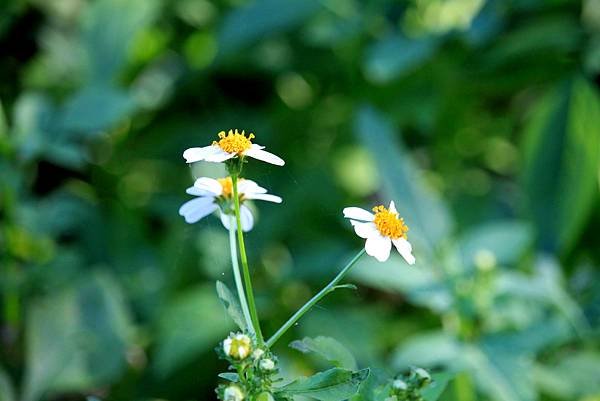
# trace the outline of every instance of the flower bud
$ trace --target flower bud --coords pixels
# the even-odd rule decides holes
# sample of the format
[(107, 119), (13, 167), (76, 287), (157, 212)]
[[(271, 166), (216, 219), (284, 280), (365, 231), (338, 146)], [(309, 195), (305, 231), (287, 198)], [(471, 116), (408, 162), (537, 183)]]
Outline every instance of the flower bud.
[(264, 354), (266, 352), (262, 349), (258, 348), (252, 353), (252, 357), (256, 360), (260, 359)]
[(403, 391), (407, 390), (408, 386), (407, 386), (406, 382), (401, 379), (397, 379), (393, 381), (392, 386), (395, 390), (399, 390)]
[(223, 401), (243, 401), (245, 397), (243, 391), (236, 385), (230, 385), (224, 390), (223, 397)]
[(241, 360), (245, 359), (252, 351), (252, 346), (250, 337), (244, 334), (240, 333), (234, 334), (232, 333), (228, 338), (223, 341), (223, 349), (224, 353), (234, 359)]
[(419, 385), (422, 387), (427, 384), (431, 382), (431, 377), (429, 373), (425, 369), (419, 368), (415, 368), (414, 371), (413, 371), (419, 382)]
[(274, 398), (271, 393), (267, 392), (263, 392), (257, 396), (256, 401), (274, 401)]
[(270, 371), (274, 369), (275, 368), (275, 364), (273, 360), (268, 358), (261, 360), (259, 364), (260, 368), (265, 371)]

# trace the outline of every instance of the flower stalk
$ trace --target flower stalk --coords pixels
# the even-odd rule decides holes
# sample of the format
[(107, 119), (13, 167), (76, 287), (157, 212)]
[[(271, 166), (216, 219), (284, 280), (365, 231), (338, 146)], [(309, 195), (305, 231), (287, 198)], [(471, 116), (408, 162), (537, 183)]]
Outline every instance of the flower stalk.
[(229, 238), (231, 258), (234, 278), (239, 300), (246, 324), (248, 330), (251, 335), (256, 335), (247, 303), (241, 275), (238, 261), (236, 235), (236, 231), (234, 222), (236, 217), (230, 216)]
[(324, 297), (335, 289), (335, 288), (348, 272), (365, 253), (365, 249), (364, 248), (356, 254), (336, 276), (332, 281), (306, 303), (295, 313), (284, 324), (266, 343), (269, 348), (273, 346), (282, 335), (291, 327), (307, 312)]
[(231, 175), (233, 191), (234, 209), (237, 229), (238, 245), (240, 253), (240, 258), (242, 265), (243, 276), (246, 289), (249, 311), (253, 328), (259, 345), (263, 345), (264, 341), (261, 330), (256, 307), (252, 285), (249, 269), (242, 229), (240, 213), (240, 204), (238, 192), (238, 173), (237, 171)]

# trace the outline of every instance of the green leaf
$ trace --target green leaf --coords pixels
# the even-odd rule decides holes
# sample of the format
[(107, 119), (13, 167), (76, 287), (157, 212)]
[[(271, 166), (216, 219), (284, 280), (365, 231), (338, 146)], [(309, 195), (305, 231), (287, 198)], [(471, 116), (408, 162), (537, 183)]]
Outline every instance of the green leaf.
[(155, 368), (159, 375), (164, 377), (183, 364), (188, 363), (200, 354), (213, 348), (218, 341), (222, 339), (232, 327), (230, 320), (222, 312), (222, 307), (214, 295), (214, 290), (209, 286), (204, 285), (187, 291), (169, 302), (161, 312), (159, 323), (157, 343), (158, 347), (155, 360)]
[(292, 397), (298, 395), (309, 397), (322, 401), (342, 401), (347, 399), (356, 394), (362, 382), (368, 378), (369, 374), (369, 368), (354, 372), (349, 370), (337, 368), (332, 369), (304, 378), (300, 378), (276, 390), (279, 394)]
[(543, 392), (557, 398), (568, 400), (583, 399), (587, 396), (600, 394), (600, 371), (598, 368), (600, 365), (600, 353), (593, 351), (586, 351), (584, 350), (566, 354), (564, 358), (559, 361), (546, 365), (536, 365), (534, 369), (534, 375), (536, 383), (540, 386)]
[(476, 255), (481, 251), (489, 251), (494, 255), (497, 262), (501, 265), (510, 266), (517, 262), (518, 260), (533, 242), (533, 234), (529, 225), (523, 222), (517, 221), (497, 221), (480, 225), (466, 233), (460, 240), (462, 258), (465, 266), (473, 266)]
[[(90, 4), (82, 18), (82, 43), (90, 72), (90, 81), (105, 84), (112, 82), (119, 71), (123, 68), (136, 34), (150, 23), (158, 10), (160, 3), (155, 0), (99, 0)], [(102, 113), (102, 109), (97, 111)]]
[[(425, 183), (421, 173), (397, 138), (395, 130), (391, 124), (382, 114), (371, 107), (367, 106), (359, 110), (355, 124), (355, 129), (360, 139), (375, 158), (382, 176), (384, 201), (386, 207), (390, 200), (394, 200), (398, 211), (410, 228), (409, 240), (417, 242), (422, 249), (418, 249), (419, 254), (427, 250), (431, 251), (444, 240), (448, 238), (452, 230), (453, 222), (447, 207), (437, 194), (430, 190)], [(417, 268), (420, 260), (417, 256)]]
[(236, 9), (226, 16), (218, 37), (220, 55), (230, 55), (262, 38), (287, 30), (301, 23), (321, 8), (321, 3), (317, 0), (289, 0), (283, 3), (278, 0), (258, 0), (247, 5)]
[(122, 373), (126, 363), (125, 354), (132, 335), (132, 328), (120, 289), (110, 277), (103, 274), (95, 273), (84, 282), (34, 303), (30, 308), (27, 321), (27, 369), (24, 381), (23, 401), (33, 401), (39, 399), (43, 394), (67, 391), (78, 391), (92, 387), (108, 384)]
[(125, 117), (134, 109), (134, 105), (131, 99), (127, 93), (119, 89), (108, 86), (99, 85), (85, 87), (69, 99), (63, 110), (62, 121), (62, 128), (68, 131), (74, 132), (78, 134), (85, 134), (89, 136), (96, 135), (108, 129)]
[(236, 297), (232, 293), (226, 285), (220, 281), (216, 281), (216, 288), (218, 296), (223, 306), (228, 314), (241, 330), (243, 331), (247, 330), (247, 326), (239, 303)]
[(15, 401), (17, 400), (16, 396), (12, 382), (10, 378), (2, 368), (0, 368), (0, 401)]
[(305, 337), (305, 339), (293, 341), (290, 345), (290, 347), (304, 353), (308, 353), (312, 352), (317, 354), (324, 358), (335, 366), (341, 368), (353, 370), (357, 368), (357, 364), (353, 356), (347, 348), (335, 339), (330, 337), (319, 336), (315, 338)]
[(540, 101), (534, 110), (525, 131), (525, 166), (522, 180), (530, 211), (536, 225), (541, 248), (550, 251), (568, 252), (579, 237), (597, 196), (597, 171), (600, 158), (600, 101), (594, 89), (584, 79), (577, 79), (562, 85)]
[(414, 304), (424, 306), (439, 312), (448, 310), (452, 302), (452, 296), (445, 284), (435, 273), (433, 269), (423, 263), (416, 268), (408, 266), (400, 256), (392, 254), (387, 262), (382, 264), (373, 258), (362, 258), (349, 274), (352, 279), (360, 283), (380, 290), (405, 294)]
[(450, 372), (446, 372), (442, 373), (435, 373), (431, 376), (433, 380), (431, 384), (426, 387), (421, 393), (425, 401), (435, 401), (440, 398), (450, 381), (454, 378), (455, 374)]
[(239, 380), (239, 375), (236, 373), (229, 372), (225, 372), (223, 373), (219, 373), (218, 376), (223, 379), (228, 381), (237, 383)]
[(392, 35), (382, 40), (373, 44), (368, 48), (364, 65), (366, 76), (372, 81), (378, 83), (384, 83), (401, 76), (409, 72), (431, 57), (437, 49), (439, 41), (437, 38), (429, 37), (418, 39), (410, 39), (400, 35)]
[(459, 359), (463, 349), (463, 344), (456, 340), (453, 336), (441, 331), (425, 332), (417, 336), (409, 338), (397, 349), (392, 358), (394, 368), (399, 370), (407, 368), (411, 366), (422, 366), (426, 367), (440, 365), (452, 367), (455, 361)]

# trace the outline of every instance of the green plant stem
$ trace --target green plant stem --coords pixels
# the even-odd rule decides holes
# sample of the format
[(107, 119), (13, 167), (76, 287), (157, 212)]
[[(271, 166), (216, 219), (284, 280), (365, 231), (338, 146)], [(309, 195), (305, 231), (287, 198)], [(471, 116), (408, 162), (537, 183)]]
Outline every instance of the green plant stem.
[(336, 276), (333, 280), (318, 293), (306, 303), (293, 315), (284, 324), (266, 343), (268, 347), (272, 347), (279, 338), (303, 316), (307, 312), (324, 297), (329, 293), (334, 290), (336, 285), (342, 280), (347, 273), (354, 265), (366, 252), (364, 247), (358, 254), (354, 256)]
[(236, 236), (235, 221), (235, 217), (231, 216), (230, 217), (229, 237), (231, 258), (234, 278), (239, 300), (249, 333), (252, 335), (256, 335), (253, 325), (246, 298), (238, 261)]
[(232, 181), (234, 205), (237, 229), (238, 243), (243, 271), (243, 276), (246, 289), (248, 304), (252, 323), (257, 339), (259, 345), (263, 345), (264, 341), (261, 330), (256, 307), (249, 269), (241, 223), (240, 210), (240, 205), (238, 191), (238, 174), (231, 174)]

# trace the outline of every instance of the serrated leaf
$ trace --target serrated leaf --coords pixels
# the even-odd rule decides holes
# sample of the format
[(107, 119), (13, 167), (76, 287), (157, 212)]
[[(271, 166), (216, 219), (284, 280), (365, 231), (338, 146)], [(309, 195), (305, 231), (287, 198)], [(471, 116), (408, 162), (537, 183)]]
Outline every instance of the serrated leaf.
[(228, 314), (236, 324), (242, 331), (246, 331), (247, 329), (246, 323), (239, 303), (237, 299), (225, 284), (220, 281), (216, 281), (216, 288), (218, 296), (223, 306)]
[(332, 363), (337, 367), (353, 370), (357, 368), (357, 365), (354, 357), (346, 347), (333, 338), (329, 337), (320, 336), (315, 338), (306, 337), (301, 340), (297, 340), (290, 343), (290, 347), (304, 353), (315, 353)]
[(276, 390), (276, 392), (285, 396), (294, 396), (299, 395), (308, 397), (323, 401), (342, 401), (347, 399), (356, 394), (362, 382), (368, 378), (370, 370), (366, 369), (354, 372), (349, 370), (337, 368), (334, 368), (323, 372), (320, 372), (312, 376), (298, 379)]

